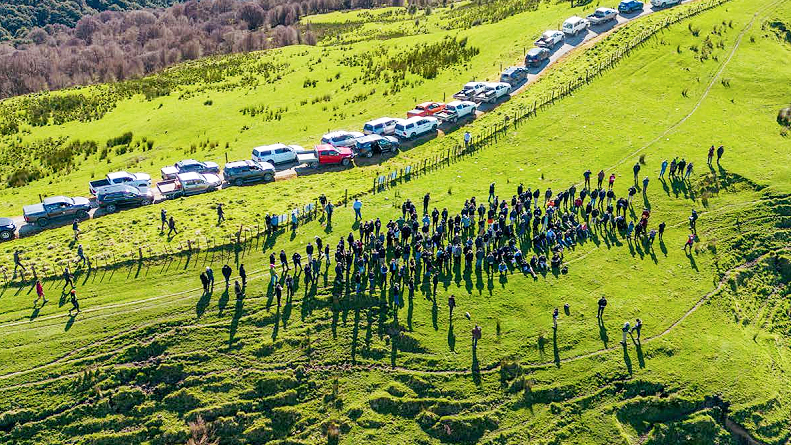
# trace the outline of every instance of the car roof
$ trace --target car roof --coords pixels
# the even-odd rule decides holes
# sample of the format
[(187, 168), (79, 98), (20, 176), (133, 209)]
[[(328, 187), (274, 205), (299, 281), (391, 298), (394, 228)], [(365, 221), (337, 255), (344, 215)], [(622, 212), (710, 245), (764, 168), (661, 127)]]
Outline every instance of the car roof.
[(224, 168), (233, 168), (237, 167), (248, 166), (257, 164), (257, 162), (250, 160), (242, 160), (240, 161), (236, 161), (230, 162), (225, 164)]
[(482, 82), (472, 81), (474, 82), (469, 82), (465, 83), (464, 87), (467, 88), (474, 88), (479, 86), (484, 83)]
[(556, 30), (547, 30), (541, 35), (544, 36), (550, 36), (555, 34), (562, 33), (562, 31)]
[(182, 173), (178, 175), (179, 180), (201, 179), (203, 176), (202, 174), (195, 172), (190, 172), (186, 173)]
[(279, 148), (287, 148), (291, 147), (282, 143), (274, 143), (276, 144), (264, 145), (255, 147), (252, 149), (256, 151), (273, 150)]
[(528, 51), (527, 55), (537, 55), (543, 52), (549, 51), (545, 48), (541, 48), (535, 47)]
[(48, 197), (43, 200), (43, 204), (54, 204), (62, 202), (68, 202), (72, 201), (71, 198), (64, 196), (55, 196), (51, 197)]
[(102, 195), (124, 191), (132, 192), (135, 193), (139, 193), (139, 190), (137, 188), (130, 186), (126, 184), (115, 184), (117, 185), (112, 185), (102, 188), (99, 194)]
[(390, 122), (396, 119), (394, 118), (386, 117), (382, 117), (367, 122), (366, 124), (377, 125), (375, 124), (384, 123)]
[(127, 177), (133, 176), (133, 175), (124, 171), (119, 171), (117, 172), (113, 172), (109, 173), (106, 175), (108, 179), (112, 179), (116, 178)]
[(511, 67), (510, 67), (503, 71), (503, 74), (509, 75), (515, 73), (513, 72), (521, 71), (525, 71), (527, 70), (523, 67), (515, 66)]
[(573, 17), (569, 17), (564, 23), (577, 23), (583, 20), (585, 20), (584, 19), (578, 16), (571, 16)]
[(340, 136), (353, 135), (353, 133), (349, 131), (345, 131), (341, 130), (340, 131), (336, 131), (330, 132), (324, 135), (322, 139), (328, 139), (338, 137)]
[(376, 134), (373, 134), (358, 138), (355, 140), (359, 143), (365, 143), (372, 142), (378, 140), (385, 139), (381, 136)]
[(599, 7), (601, 8), (597, 8), (596, 11), (607, 12), (618, 12), (612, 8), (606, 7)]
[(193, 159), (186, 159), (188, 160), (183, 160), (179, 162), (179, 164), (184, 165), (196, 164), (200, 164), (202, 163), (198, 161)]
[(417, 106), (422, 107), (427, 107), (435, 104), (439, 104), (438, 102), (428, 101), (429, 102), (425, 102), (417, 104)]

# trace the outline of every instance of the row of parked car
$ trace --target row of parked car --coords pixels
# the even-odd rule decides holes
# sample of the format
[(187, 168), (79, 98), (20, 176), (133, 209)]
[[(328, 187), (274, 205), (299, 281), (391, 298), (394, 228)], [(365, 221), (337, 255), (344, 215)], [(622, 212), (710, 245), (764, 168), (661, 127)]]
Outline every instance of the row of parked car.
[[(525, 57), (525, 66), (508, 67), (501, 75), (499, 82), (468, 82), (453, 96), (455, 100), (446, 104), (441, 102), (426, 102), (418, 104), (406, 113), (406, 119), (385, 117), (366, 122), (362, 132), (336, 131), (323, 135), (320, 144), (309, 150), (297, 145), (276, 144), (254, 147), (251, 159), (226, 163), (221, 173), (219, 164), (188, 159), (162, 168), (160, 172), (162, 180), (153, 185), (149, 174), (141, 173), (112, 172), (103, 179), (89, 182), (89, 190), (99, 207), (111, 214), (120, 208), (150, 205), (156, 198), (155, 189), (161, 198), (168, 199), (214, 191), (226, 184), (241, 186), (249, 183), (275, 181), (275, 165), (295, 163), (312, 167), (335, 164), (349, 165), (356, 156), (370, 157), (376, 154), (399, 151), (401, 139), (411, 139), (437, 130), (442, 122), (456, 123), (462, 119), (474, 117), (480, 103), (495, 103), (527, 79), (529, 66), (539, 66), (550, 57), (550, 51), (563, 44), (567, 37), (575, 36), (589, 27), (617, 19), (618, 14), (632, 13), (644, 9), (644, 4), (638, 0), (622, 0), (617, 9), (599, 8), (585, 18), (574, 16), (564, 21), (561, 30), (549, 30), (543, 33)], [(93, 205), (88, 198), (56, 196), (44, 199), (41, 203), (23, 207), (24, 220), (44, 228), (57, 218), (88, 218)], [(0, 218), (0, 241), (13, 239), (16, 228), (12, 219)], [(682, 0), (650, 0), (653, 7), (665, 7), (679, 4)]]

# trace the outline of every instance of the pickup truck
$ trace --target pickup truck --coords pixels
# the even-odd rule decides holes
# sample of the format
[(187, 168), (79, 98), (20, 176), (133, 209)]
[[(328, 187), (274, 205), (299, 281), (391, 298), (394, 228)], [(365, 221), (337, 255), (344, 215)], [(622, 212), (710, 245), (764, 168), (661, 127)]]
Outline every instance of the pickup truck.
[(617, 18), (618, 12), (616, 9), (602, 7), (597, 9), (594, 13), (587, 16), (586, 18), (590, 25), (597, 25), (602, 24)]
[(192, 172), (177, 174), (174, 179), (170, 179), (157, 183), (157, 188), (160, 194), (166, 199), (170, 199), (184, 196), (188, 196), (217, 190), (222, 183), (222, 179), (216, 174), (204, 174)]
[(219, 165), (213, 162), (201, 162), (189, 159), (178, 162), (172, 166), (163, 167), (161, 170), (162, 179), (167, 180), (175, 179), (177, 175), (184, 173), (189, 173), (212, 174), (218, 175), (220, 171)]
[(539, 39), (535, 41), (535, 46), (540, 47), (551, 49), (560, 43), (564, 41), (565, 36), (563, 32), (558, 30), (546, 30)]
[(74, 216), (79, 219), (88, 219), (91, 206), (90, 202), (87, 198), (81, 197), (77, 197), (71, 198), (63, 196), (57, 196), (44, 199), (42, 203), (25, 206), (23, 208), (23, 214), (24, 218), (27, 223), (35, 223), (41, 227), (46, 227), (50, 221), (59, 218)]
[(17, 228), (13, 220), (9, 218), (0, 218), (0, 241), (7, 241), (13, 239)]
[(468, 116), (474, 117), (477, 109), (477, 104), (469, 101), (454, 101), (447, 104), (444, 110), (434, 116), (442, 122), (447, 122), (456, 123), (458, 120)]
[(510, 84), (503, 82), (492, 82), (487, 84), (483, 91), (475, 96), (474, 100), (480, 103), (484, 102), (489, 103), (494, 103), (501, 98), (508, 95), (511, 90)]
[(123, 184), (142, 189), (146, 189), (150, 187), (151, 183), (151, 179), (150, 175), (143, 173), (137, 173), (133, 174), (122, 171), (116, 172), (108, 173), (105, 179), (93, 181), (89, 182), (89, 188), (91, 195), (95, 196), (101, 193), (102, 188), (115, 185)]
[(329, 144), (322, 144), (316, 146), (312, 152), (298, 154), (298, 163), (307, 165), (308, 167), (317, 168), (322, 165), (333, 165), (340, 164), (344, 166), (348, 166), (354, 158), (354, 154), (351, 148), (347, 147), (336, 147)]
[(445, 104), (440, 102), (426, 102), (415, 105), (415, 108), (407, 112), (407, 118), (415, 117), (419, 117), (432, 116), (437, 113), (441, 111), (445, 108)]
[(473, 98), (485, 88), (485, 82), (469, 82), (464, 85), (462, 90), (453, 95), (453, 98), (460, 100), (470, 100)]

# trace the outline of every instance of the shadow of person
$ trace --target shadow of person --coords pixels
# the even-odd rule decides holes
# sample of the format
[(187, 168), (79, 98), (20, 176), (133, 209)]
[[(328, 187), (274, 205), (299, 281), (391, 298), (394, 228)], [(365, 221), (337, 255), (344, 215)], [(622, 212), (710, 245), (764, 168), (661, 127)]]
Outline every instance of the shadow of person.
[(630, 356), (629, 356), (626, 343), (622, 343), (623, 351), (624, 361), (627, 367), (628, 373), (629, 371), (630, 376), (633, 374), (632, 363)]
[(638, 340), (639, 341), (635, 341), (635, 344), (638, 361), (639, 366), (641, 369), (646, 367), (645, 366), (644, 356), (643, 354), (641, 342)]
[(204, 291), (196, 304), (196, 314), (199, 319), (205, 312), (209, 304), (211, 293), (210, 291)]
[(696, 264), (694, 257), (690, 250), (690, 252), (686, 254), (690, 262), (690, 266), (693, 267), (691, 268), (697, 272), (699, 271), (699, 270)]
[(661, 178), (660, 181), (661, 182), (663, 191), (664, 191), (669, 198), (670, 195), (670, 189), (667, 184), (667, 183), (664, 178)]
[(432, 297), (432, 320), (433, 328), (438, 331), (438, 308), (436, 298), (435, 296), (433, 299)]
[(276, 312), (274, 318), (273, 330), (271, 338), (273, 342), (277, 339), (278, 334), (279, 330), (280, 308), (281, 307), (277, 307)]
[(659, 241), (660, 249), (664, 256), (667, 257), (668, 250), (663, 239), (660, 239)]
[(603, 342), (605, 350), (606, 349), (608, 348), (609, 337), (608, 336), (607, 330), (604, 323), (603, 318), (599, 318), (598, 321), (600, 338)]
[(456, 338), (454, 332), (454, 328), (452, 320), (451, 320), (449, 324), (448, 332), (447, 337), (448, 345), (450, 349), (450, 351), (455, 352), (455, 348)]
[(244, 298), (243, 293), (240, 297), (236, 298), (236, 302), (234, 310), (234, 314), (229, 327), (229, 348), (231, 347), (234, 341), (235, 334), (238, 328), (238, 324), (240, 319), (242, 315), (244, 304)]
[(37, 306), (34, 306), (33, 310), (29, 318), (30, 321), (32, 321), (36, 318), (38, 317), (39, 313), (41, 308)]
[(73, 315), (70, 313), (67, 321), (64, 328), (64, 331), (69, 331), (73, 324), (74, 324), (76, 317), (79, 313)]
[(554, 363), (557, 368), (560, 368), (561, 364), (557, 342), (557, 329), (553, 329), (553, 359)]
[(229, 300), (229, 289), (227, 286), (224, 291), (218, 300), (218, 315), (221, 316)]
[(480, 367), (479, 360), (477, 354), (477, 345), (474, 341), (472, 349), (472, 365), (471, 370), (473, 381), (476, 385), (480, 385), (481, 383)]

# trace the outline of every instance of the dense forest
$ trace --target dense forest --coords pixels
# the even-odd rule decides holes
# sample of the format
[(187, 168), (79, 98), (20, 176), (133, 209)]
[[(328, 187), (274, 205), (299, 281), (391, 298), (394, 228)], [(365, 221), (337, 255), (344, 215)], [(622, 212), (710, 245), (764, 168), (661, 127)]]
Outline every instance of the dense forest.
[(0, 0), (0, 40), (6, 40), (18, 37), (23, 37), (26, 32), (35, 27), (43, 27), (50, 24), (59, 24), (74, 27), (80, 18), (84, 16), (108, 10), (113, 11), (131, 10), (152, 7), (165, 7), (184, 0)]
[[(138, 77), (180, 62), (210, 55), (252, 51), (301, 43), (315, 45), (317, 38), (312, 30), (296, 26), (301, 16), (332, 11), (366, 7), (403, 5), (403, 0), (192, 0), (167, 7), (127, 11), (105, 11), (79, 18), (73, 27), (55, 24), (32, 28), (13, 42), (0, 43), (0, 99), (33, 92), (58, 89), (70, 86), (121, 80)], [(99, 6), (100, 0), (85, 0), (86, 5)], [(144, 0), (148, 2), (166, 2), (174, 0)], [(106, 4), (123, 0), (102, 0)]]

